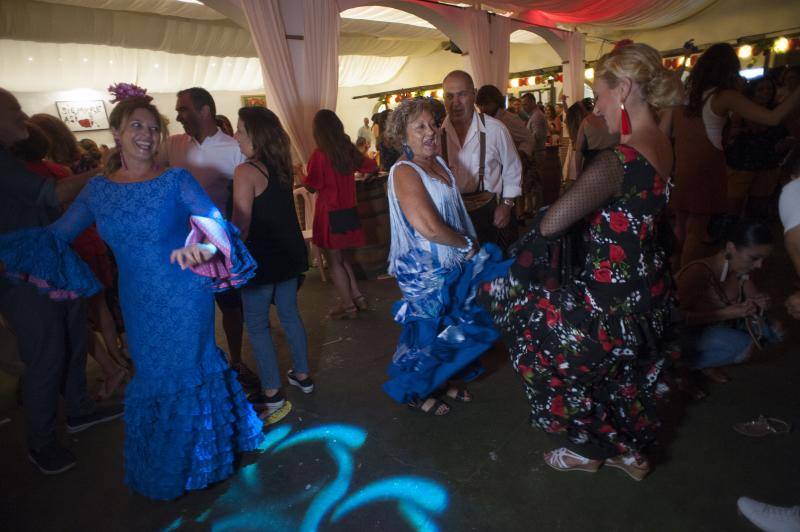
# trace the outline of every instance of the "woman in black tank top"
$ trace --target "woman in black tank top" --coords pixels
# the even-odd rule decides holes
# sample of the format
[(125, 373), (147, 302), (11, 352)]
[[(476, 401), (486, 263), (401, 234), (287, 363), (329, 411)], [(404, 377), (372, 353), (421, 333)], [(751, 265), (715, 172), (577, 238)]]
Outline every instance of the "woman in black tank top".
[(282, 391), (275, 348), (270, 334), (269, 313), (270, 304), (274, 303), (289, 345), (294, 367), (288, 373), (288, 382), (306, 393), (312, 393), (314, 386), (308, 369), (306, 332), (297, 306), (297, 293), (300, 277), (308, 268), (307, 250), (297, 218), (293, 197), (292, 169), (289, 138), (276, 115), (267, 109), (259, 107), (247, 107), (239, 110), (239, 119), (235, 136), (242, 152), (249, 160), (236, 168), (234, 176), (233, 203), (233, 221), (242, 233), (242, 238), (258, 265), (256, 275), (242, 290), (244, 317), (264, 388), (263, 393), (251, 400), (255, 406), (263, 409), (262, 416), (268, 423), (277, 421), (290, 411), (291, 405), (286, 401)]

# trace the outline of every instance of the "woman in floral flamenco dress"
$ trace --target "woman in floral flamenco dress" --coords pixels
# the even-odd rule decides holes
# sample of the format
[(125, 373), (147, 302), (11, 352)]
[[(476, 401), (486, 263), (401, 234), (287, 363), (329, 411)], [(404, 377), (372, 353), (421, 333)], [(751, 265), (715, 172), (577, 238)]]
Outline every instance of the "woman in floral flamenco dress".
[[(516, 245), (516, 259), (508, 275), (486, 284), (480, 298), (489, 308), (511, 352), (513, 366), (521, 377), (531, 408), (531, 423), (555, 437), (557, 448), (544, 454), (545, 463), (558, 471), (597, 471), (603, 464), (621, 469), (638, 481), (651, 469), (644, 453), (655, 438), (658, 422), (655, 411), (657, 395), (666, 390), (659, 378), (669, 359), (679, 354), (668, 337), (672, 301), (671, 284), (663, 252), (656, 239), (657, 220), (668, 200), (668, 173), (672, 167), (672, 149), (666, 136), (658, 130), (651, 108), (679, 104), (682, 92), (679, 80), (662, 66), (658, 52), (646, 45), (630, 43), (603, 56), (596, 67), (595, 92), (597, 99), (595, 113), (605, 118), (610, 133), (621, 132), (621, 143), (616, 149), (600, 152), (567, 192), (535, 220), (534, 229)], [(546, 282), (547, 252), (555, 238), (586, 217), (590, 218), (585, 268), (580, 276), (557, 287)]]

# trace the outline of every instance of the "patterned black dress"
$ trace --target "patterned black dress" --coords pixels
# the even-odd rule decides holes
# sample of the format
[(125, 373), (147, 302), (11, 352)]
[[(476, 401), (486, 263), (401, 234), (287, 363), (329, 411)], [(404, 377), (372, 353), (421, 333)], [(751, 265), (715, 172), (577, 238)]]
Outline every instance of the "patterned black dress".
[(638, 152), (622, 144), (614, 150), (623, 166), (622, 193), (592, 215), (589, 226), (584, 270), (580, 277), (550, 291), (534, 272), (548, 243), (538, 232), (538, 224), (522, 241), (509, 274), (484, 285), (480, 300), (488, 306), (510, 349), (513, 367), (521, 376), (531, 408), (531, 424), (559, 437), (562, 445), (587, 458), (600, 459), (631, 453), (636, 456), (653, 441), (659, 424), (656, 415), (656, 397), (667, 390), (661, 381), (662, 369), (680, 353), (671, 337), (669, 324), (673, 300), (672, 283), (666, 265), (664, 253), (656, 241), (657, 220), (668, 200), (667, 183)]

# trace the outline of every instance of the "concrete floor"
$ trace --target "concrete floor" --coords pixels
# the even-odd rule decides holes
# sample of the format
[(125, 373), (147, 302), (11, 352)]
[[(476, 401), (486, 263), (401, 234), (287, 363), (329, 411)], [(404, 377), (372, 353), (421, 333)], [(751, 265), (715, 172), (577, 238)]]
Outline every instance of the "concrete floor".
[[(129, 492), (123, 484), (123, 422), (114, 422), (62, 439), (80, 460), (76, 468), (58, 477), (45, 477), (33, 469), (26, 456), (22, 413), (14, 401), (15, 379), (0, 372), (0, 418), (9, 417), (12, 421), (0, 427), (0, 530), (294, 530), (367, 531), (436, 530), (453, 531), (612, 530), (673, 531), (683, 530), (740, 531), (753, 530), (736, 512), (735, 501), (742, 494), (784, 505), (800, 503), (800, 433), (751, 440), (732, 431), (731, 425), (763, 413), (800, 424), (800, 367), (798, 322), (794, 323), (785, 346), (767, 351), (756, 361), (730, 370), (731, 384), (708, 386), (709, 397), (700, 403), (670, 405), (662, 444), (654, 450), (656, 469), (644, 482), (636, 483), (616, 469), (602, 469), (596, 474), (554, 472), (544, 465), (540, 455), (551, 447), (543, 433), (529, 427), (525, 397), (505, 354), (497, 348), (485, 356), (490, 372), (469, 387), (477, 399), (469, 405), (456, 404), (446, 418), (427, 417), (392, 402), (380, 389), (399, 332), (388, 311), (399, 294), (392, 279), (366, 282), (363, 286), (374, 308), (355, 321), (331, 322), (323, 319), (333, 289), (312, 272), (301, 292), (301, 310), (309, 333), (311, 365), (318, 389), (308, 397), (295, 388), (286, 390), (295, 410), (267, 433), (280, 444), (244, 456), (234, 478), (170, 502), (154, 502)], [(778, 252), (761, 276), (774, 297), (783, 299), (790, 270), (786, 257)], [(284, 339), (278, 331), (282, 368), (289, 368)], [(90, 362), (91, 384), (96, 387), (97, 368)], [(247, 344), (245, 359), (255, 369)]]

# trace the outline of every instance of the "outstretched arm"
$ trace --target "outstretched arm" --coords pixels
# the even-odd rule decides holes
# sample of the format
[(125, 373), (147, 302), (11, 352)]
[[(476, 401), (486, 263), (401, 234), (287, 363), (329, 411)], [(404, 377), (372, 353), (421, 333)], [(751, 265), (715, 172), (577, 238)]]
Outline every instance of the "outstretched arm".
[(764, 125), (773, 126), (780, 124), (783, 120), (800, 102), (800, 88), (798, 88), (778, 106), (773, 109), (769, 109), (753, 102), (737, 91), (733, 90), (725, 90), (716, 95), (712, 101), (712, 109), (716, 114), (723, 116), (733, 112), (748, 120)]
[(614, 152), (606, 149), (595, 157), (585, 171), (580, 174), (573, 185), (549, 208), (540, 225), (540, 234), (547, 238), (554, 237), (566, 231), (575, 223), (604, 205), (614, 196), (619, 194), (624, 177), (622, 164)]

